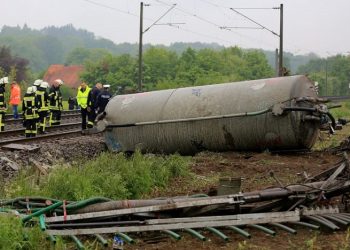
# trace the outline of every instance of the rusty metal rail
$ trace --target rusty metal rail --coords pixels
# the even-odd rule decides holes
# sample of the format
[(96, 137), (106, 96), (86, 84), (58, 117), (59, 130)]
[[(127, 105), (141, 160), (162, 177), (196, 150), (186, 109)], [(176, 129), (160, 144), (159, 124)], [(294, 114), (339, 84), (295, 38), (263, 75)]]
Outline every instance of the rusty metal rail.
[(11, 130), (2, 132), (0, 134), (0, 145), (5, 145), (10, 143), (27, 142), (37, 141), (50, 139), (54, 138), (70, 136), (75, 135), (81, 135), (81, 122), (75, 122), (77, 123), (72, 123), (64, 124), (57, 126), (47, 127), (46, 131), (49, 133), (45, 134), (39, 134), (35, 137), (26, 138), (24, 134), (25, 130), (24, 128)]
[[(80, 114), (80, 110), (63, 110), (62, 112), (62, 116), (76, 114)], [(13, 116), (13, 114), (6, 114), (5, 117), (6, 120), (10, 119), (14, 119)], [(21, 114), (19, 114), (19, 119), (23, 119), (21, 117)]]

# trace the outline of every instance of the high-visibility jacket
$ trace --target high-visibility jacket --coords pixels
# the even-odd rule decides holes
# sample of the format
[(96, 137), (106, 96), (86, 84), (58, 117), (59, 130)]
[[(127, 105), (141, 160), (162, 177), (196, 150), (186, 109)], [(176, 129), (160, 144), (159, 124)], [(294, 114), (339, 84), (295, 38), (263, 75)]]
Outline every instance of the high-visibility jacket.
[(21, 101), (21, 90), (19, 85), (15, 83), (16, 84), (11, 84), (10, 97), (10, 99), (9, 104), (14, 105), (19, 105)]
[(88, 103), (88, 99), (89, 93), (91, 89), (87, 86), (83, 92), (80, 86), (78, 89), (77, 96), (77, 102), (80, 107), (85, 109), (86, 107), (87, 109)]
[(38, 118), (38, 101), (35, 95), (36, 94), (26, 94), (23, 99), (22, 105), (22, 109), (25, 120), (30, 120)]
[(4, 86), (0, 86), (0, 113), (6, 113), (7, 107), (5, 100), (5, 90)]
[(48, 111), (49, 110), (48, 101), (48, 95), (45, 89), (38, 87), (40, 88), (36, 91), (36, 95), (38, 100), (38, 111), (40, 112), (44, 111)]

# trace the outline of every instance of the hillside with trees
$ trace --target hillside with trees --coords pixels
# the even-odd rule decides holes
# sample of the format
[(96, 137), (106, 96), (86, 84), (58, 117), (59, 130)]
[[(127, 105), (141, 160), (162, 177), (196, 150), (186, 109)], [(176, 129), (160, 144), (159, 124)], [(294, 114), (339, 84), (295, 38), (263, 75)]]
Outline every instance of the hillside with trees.
[[(138, 52), (138, 44), (124, 43), (116, 44), (107, 39), (101, 38), (97, 38), (93, 33), (86, 30), (76, 28), (71, 24), (60, 27), (51, 26), (38, 30), (32, 29), (26, 25), (13, 27), (7, 26), (3, 26), (0, 33), (0, 46), (8, 46), (14, 55), (25, 58), (29, 61), (29, 68), (36, 73), (44, 71), (52, 64), (82, 64), (89, 60), (95, 61), (103, 57), (108, 53), (115, 55), (129, 54), (132, 56), (136, 56)], [(223, 50), (225, 47), (216, 43), (205, 43), (197, 42), (193, 43), (175, 42), (169, 46), (159, 45), (144, 44), (145, 51), (155, 46), (161, 48), (167, 49), (174, 52), (179, 56), (190, 47), (197, 51), (204, 49), (212, 49), (216, 51)], [(294, 73), (299, 66), (306, 63), (317, 55), (295, 56), (290, 53), (285, 53), (286, 66)], [(266, 56), (271, 67), (275, 65), (275, 56), (273, 51), (262, 51)]]
[[(179, 87), (209, 84), (272, 77), (275, 73), (269, 64), (268, 64), (264, 54), (259, 51), (245, 51), (237, 47), (224, 48), (220, 50), (208, 49), (195, 50), (191, 48), (187, 49), (179, 55), (173, 51), (165, 48), (152, 47), (144, 52), (144, 89), (148, 90), (174, 88)], [(115, 90), (119, 87), (133, 89), (135, 90), (136, 86), (138, 69), (137, 58), (127, 54), (119, 56), (108, 55), (97, 62), (89, 61), (86, 65), (85, 71), (81, 77), (88, 82), (108, 82)]]

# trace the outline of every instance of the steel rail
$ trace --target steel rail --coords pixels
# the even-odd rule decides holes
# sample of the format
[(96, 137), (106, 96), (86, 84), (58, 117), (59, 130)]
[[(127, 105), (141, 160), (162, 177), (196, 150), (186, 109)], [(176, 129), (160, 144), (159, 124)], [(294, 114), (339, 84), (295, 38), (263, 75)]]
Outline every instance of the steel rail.
[[(62, 116), (68, 114), (80, 114), (80, 110), (63, 110), (61, 111), (62, 115)], [(13, 118), (13, 114), (6, 114), (5, 117), (5, 119), (9, 119)], [(18, 114), (20, 118), (21, 116), (20, 112), (19, 114)]]
[[(2, 142), (1, 138), (6, 138), (10, 136), (14, 136), (23, 134), (23, 136), (25, 132), (25, 128), (18, 128), (20, 129), (7, 130), (0, 132), (0, 143)], [(54, 126), (46, 127), (46, 131), (54, 131), (62, 129), (66, 129), (70, 127), (76, 127), (81, 125), (81, 122), (78, 122), (74, 123), (68, 123)], [(39, 134), (38, 137), (41, 137)]]

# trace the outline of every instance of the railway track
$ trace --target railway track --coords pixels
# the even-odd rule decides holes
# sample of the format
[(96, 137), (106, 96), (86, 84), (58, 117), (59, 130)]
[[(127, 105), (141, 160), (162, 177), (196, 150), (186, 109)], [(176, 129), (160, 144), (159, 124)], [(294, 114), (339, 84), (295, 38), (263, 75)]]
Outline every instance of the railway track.
[[(74, 110), (70, 111), (63, 111), (62, 114), (61, 119), (61, 123), (67, 123), (78, 120), (80, 117), (80, 111), (78, 110)], [(17, 119), (14, 119), (12, 114), (7, 114), (5, 120), (5, 129), (12, 128), (22, 127), (23, 122), (23, 118), (21, 117)]]
[[(80, 110), (63, 110), (62, 112), (62, 116), (66, 115), (79, 114), (80, 114)], [(6, 114), (5, 117), (6, 120), (11, 119), (13, 119), (13, 114)], [(19, 117), (21, 118), (21, 116), (19, 113)]]
[(58, 126), (46, 127), (47, 134), (39, 134), (35, 137), (31, 137), (29, 138), (25, 137), (25, 128), (16, 129), (0, 132), (0, 145), (4, 145), (12, 143), (17, 143), (21, 142), (22, 143), (29, 142), (46, 140), (56, 138), (64, 137), (81, 136), (81, 122), (76, 122), (72, 123), (63, 124)]

